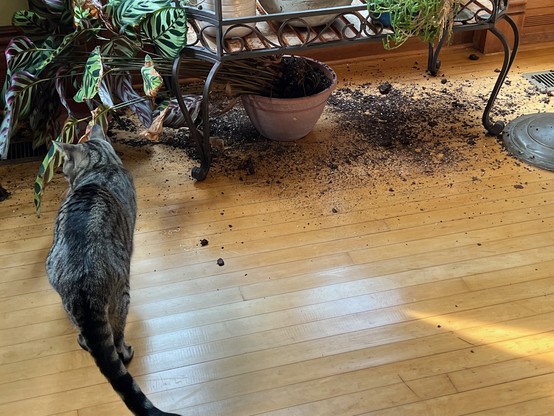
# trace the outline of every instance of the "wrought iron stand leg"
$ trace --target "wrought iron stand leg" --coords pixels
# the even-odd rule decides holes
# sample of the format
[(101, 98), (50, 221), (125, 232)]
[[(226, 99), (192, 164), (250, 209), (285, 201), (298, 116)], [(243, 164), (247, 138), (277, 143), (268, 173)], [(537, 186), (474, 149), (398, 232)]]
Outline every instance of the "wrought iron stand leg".
[(201, 166), (193, 168), (192, 175), (196, 180), (201, 181), (207, 177), (211, 162), (210, 124), (209, 115), (209, 94), (211, 86), (217, 72), (221, 66), (221, 62), (215, 62), (208, 75), (203, 90), (203, 95), (201, 111), (202, 121), (203, 124), (202, 135), (198, 134), (196, 137), (198, 147), (201, 158)]
[(436, 49), (434, 51), (433, 45), (429, 43), (428, 62), (428, 70), (431, 75), (436, 76), (441, 66), (441, 62), (438, 58), (443, 45), (445, 41), (446, 36), (442, 36), (437, 45)]
[(198, 170), (202, 170), (202, 167), (207, 165), (209, 169), (210, 159), (209, 161), (210, 156), (205, 154), (204, 148), (200, 146), (201, 140), (201, 134), (195, 125), (186, 106), (181, 93), (179, 85), (179, 76), (182, 57), (180, 54), (175, 60), (173, 64), (171, 82), (173, 92), (176, 97), (178, 104), (187, 124), (191, 136), (197, 145), (198, 150), (201, 163), (201, 168), (195, 167), (192, 170), (192, 174), (193, 178), (196, 178)]
[(514, 40), (511, 51), (505, 36), (495, 27), (488, 29), (501, 41), (504, 51), (504, 60), (502, 68), (485, 108), (482, 119), (483, 124), (489, 134), (494, 135), (498, 135), (503, 131), (505, 124), (504, 122), (500, 121), (493, 123), (490, 117), (490, 113), (491, 109), (516, 56), (519, 44), (519, 34), (517, 26), (511, 17), (505, 14), (504, 18), (511, 28), (514, 35)]
[(181, 94), (179, 86), (179, 76), (182, 56), (178, 56), (174, 62), (172, 70), (172, 87), (173, 91), (176, 96), (180, 109), (184, 116), (189, 129), (190, 135), (197, 145), (200, 161), (200, 166), (192, 168), (191, 176), (200, 182), (206, 178), (210, 168), (211, 160), (210, 130), (209, 125), (209, 91), (215, 75), (220, 66), (219, 62), (215, 63), (208, 75), (203, 91), (203, 97), (201, 111), (201, 115), (203, 123), (203, 132), (199, 131), (192, 119)]

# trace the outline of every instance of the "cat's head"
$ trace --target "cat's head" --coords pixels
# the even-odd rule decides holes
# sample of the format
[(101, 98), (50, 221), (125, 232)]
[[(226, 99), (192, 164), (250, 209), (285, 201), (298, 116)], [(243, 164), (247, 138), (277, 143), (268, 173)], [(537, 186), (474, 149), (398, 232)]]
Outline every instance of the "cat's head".
[(105, 165), (122, 164), (111, 144), (104, 134), (103, 129), (98, 125), (94, 125), (90, 133), (88, 141), (78, 144), (71, 144), (54, 141), (53, 144), (63, 155), (63, 172), (64, 176), (72, 187), (77, 179)]

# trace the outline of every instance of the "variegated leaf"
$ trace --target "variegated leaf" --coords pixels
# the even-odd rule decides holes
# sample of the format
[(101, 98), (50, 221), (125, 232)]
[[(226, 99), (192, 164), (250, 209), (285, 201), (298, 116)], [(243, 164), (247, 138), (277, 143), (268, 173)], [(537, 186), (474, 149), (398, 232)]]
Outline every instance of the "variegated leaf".
[[(159, 113), (167, 107), (170, 110), (168, 110), (164, 119), (164, 127), (176, 128), (187, 127), (186, 119), (181, 111), (178, 101), (175, 98), (168, 102), (164, 101), (153, 113), (154, 117), (157, 117)], [(202, 96), (200, 95), (186, 94), (188, 95), (183, 95), (183, 99), (193, 122), (195, 122), (200, 114), (202, 101)]]
[(21, 28), (26, 35), (32, 37), (36, 40), (46, 38), (53, 30), (53, 26), (49, 20), (32, 11), (26, 10), (15, 11), (12, 20), (12, 25)]
[(113, 38), (103, 46), (101, 52), (102, 56), (113, 56), (134, 57), (140, 50), (140, 46), (132, 41), (126, 36), (122, 36)]
[(4, 113), (4, 118), (0, 126), (0, 156), (2, 159), (6, 158), (9, 146), (9, 142), (15, 131), (19, 120), (27, 116), (31, 107), (31, 102), (33, 89), (38, 81), (35, 76), (27, 72), (18, 72), (12, 74), (11, 81), (6, 96), (6, 101)]
[(55, 146), (51, 145), (39, 168), (37, 176), (35, 180), (34, 189), (34, 201), (36, 216), (40, 218), (40, 214), (42, 206), (42, 198), (46, 184), (52, 179), (55, 169), (61, 164), (62, 158), (61, 154), (57, 150)]
[(112, 77), (109, 84), (114, 95), (123, 102), (128, 103), (129, 108), (135, 113), (144, 126), (149, 127), (152, 123), (153, 118), (149, 100), (146, 100), (137, 93), (132, 85), (131, 79), (129, 74), (125, 74), (117, 77)]
[(14, 37), (8, 44), (6, 48), (5, 53), (8, 74), (14, 73), (21, 69), (27, 70), (29, 72), (36, 72), (37, 62), (37, 56), (38, 54), (36, 45), (27, 37)]
[(32, 11), (48, 19), (52, 19), (56, 16), (60, 16), (63, 10), (66, 0), (28, 0), (29, 8)]
[(143, 23), (142, 28), (147, 37), (153, 42), (157, 52), (161, 55), (168, 58), (175, 58), (186, 44), (187, 40), (187, 20), (185, 10), (181, 8), (167, 8), (158, 10), (147, 17)]
[(85, 65), (85, 69), (81, 88), (77, 92), (74, 97), (75, 102), (82, 102), (94, 98), (97, 94), (103, 73), (103, 69), (99, 46), (97, 46), (89, 56)]
[(72, 118), (72, 111), (67, 101), (66, 92), (65, 94), (66, 88), (66, 80), (64, 76), (65, 74), (65, 68), (58, 68), (55, 79), (55, 86), (60, 102), (66, 109), (68, 116)]
[(107, 10), (108, 14), (114, 17), (116, 23), (123, 28), (127, 26), (137, 26), (144, 18), (147, 15), (154, 12), (159, 9), (169, 7), (171, 4), (171, 0), (112, 0), (108, 2), (106, 10)]
[(96, 0), (72, 0), (73, 6), (73, 19), (75, 28), (82, 27), (87, 25), (91, 19), (93, 20), (98, 19), (102, 5)]
[(112, 100), (111, 92), (104, 78), (103, 78), (99, 86), (98, 93), (98, 95), (100, 99), (103, 104), (109, 107), (113, 107), (114, 105), (113, 98)]
[(79, 38), (83, 38), (85, 41), (92, 36), (98, 33), (101, 28), (89, 28), (85, 29), (79, 30), (74, 31), (69, 34), (65, 35), (61, 43), (44, 61), (41, 66), (41, 69), (45, 67), (53, 61), (58, 58), (63, 54), (75, 44)]
[[(35, 211), (38, 217), (40, 216), (42, 197), (46, 186), (51, 180), (54, 174), (56, 168), (60, 166), (62, 162), (62, 156), (55, 146), (52, 141), (52, 143), (48, 151), (39, 168), (34, 186), (34, 197)], [(78, 126), (79, 120), (72, 118), (68, 118), (64, 124), (61, 134), (57, 137), (56, 141), (67, 143), (75, 143), (78, 135)]]
[(59, 134), (61, 125), (59, 119), (62, 112), (60, 105), (60, 101), (57, 90), (54, 87), (55, 82), (50, 79), (46, 84), (42, 83), (36, 86), (33, 96), (33, 101), (28, 120), (29, 122), (29, 127), (33, 134), (33, 146), (37, 147), (50, 142)]
[(146, 55), (144, 65), (141, 69), (141, 73), (143, 80), (143, 87), (145, 94), (149, 97), (156, 97), (158, 92), (162, 86), (163, 82), (162, 78), (155, 68), (154, 63), (149, 55)]
[(10, 108), (6, 105), (4, 112), (4, 116), (0, 125), (0, 158), (4, 160), (7, 156), (9, 148), (9, 141), (11, 137), (12, 133), (13, 124), (13, 116)]

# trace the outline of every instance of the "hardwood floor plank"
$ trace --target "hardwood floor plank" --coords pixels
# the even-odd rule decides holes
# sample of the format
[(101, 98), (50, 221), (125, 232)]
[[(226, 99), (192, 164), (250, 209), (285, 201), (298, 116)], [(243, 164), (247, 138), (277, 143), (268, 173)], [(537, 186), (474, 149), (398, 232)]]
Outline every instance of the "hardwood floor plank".
[(551, 394), (544, 397), (532, 400), (529, 400), (511, 405), (490, 409), (480, 412), (467, 413), (466, 416), (482, 416), (486, 415), (491, 416), (511, 416), (532, 414), (536, 416), (547, 416), (551, 414), (554, 407), (554, 398)]

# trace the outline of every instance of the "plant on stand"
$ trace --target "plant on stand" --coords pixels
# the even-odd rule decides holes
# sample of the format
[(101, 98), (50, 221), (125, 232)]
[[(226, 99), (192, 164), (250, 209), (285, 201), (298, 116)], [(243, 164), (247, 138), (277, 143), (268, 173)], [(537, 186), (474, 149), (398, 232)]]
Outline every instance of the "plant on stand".
[(417, 37), (428, 44), (434, 44), (445, 35), (449, 41), (455, 16), (462, 7), (464, 0), (375, 0), (367, 3), (368, 10), (375, 19), (392, 28), (393, 32), (386, 37), (383, 42), (386, 49), (391, 49), (399, 47), (412, 37)]

